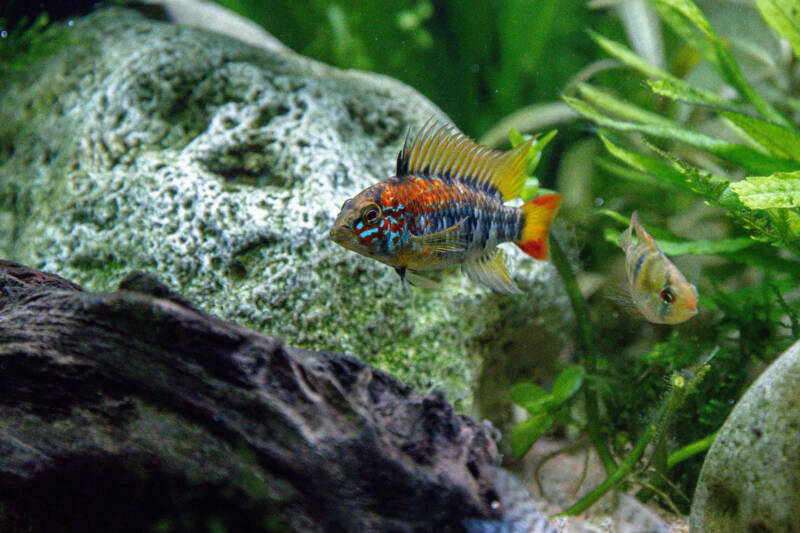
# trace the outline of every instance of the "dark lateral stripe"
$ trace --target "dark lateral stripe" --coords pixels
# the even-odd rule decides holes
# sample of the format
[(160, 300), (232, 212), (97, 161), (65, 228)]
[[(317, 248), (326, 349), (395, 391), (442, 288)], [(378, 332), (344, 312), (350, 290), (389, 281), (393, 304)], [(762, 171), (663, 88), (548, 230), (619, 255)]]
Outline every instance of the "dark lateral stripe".
[(644, 251), (646, 252), (641, 253), (638, 258), (635, 264), (633, 274), (634, 279), (636, 279), (643, 264), (648, 251)]

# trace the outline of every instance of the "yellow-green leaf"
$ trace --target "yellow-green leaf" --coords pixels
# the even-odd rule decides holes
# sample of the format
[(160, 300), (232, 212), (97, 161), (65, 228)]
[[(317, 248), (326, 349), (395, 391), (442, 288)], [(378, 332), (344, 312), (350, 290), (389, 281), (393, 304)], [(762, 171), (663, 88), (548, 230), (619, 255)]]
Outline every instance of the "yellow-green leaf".
[(662, 124), (647, 124), (615, 120), (608, 117), (586, 102), (572, 97), (564, 96), (564, 100), (580, 114), (592, 120), (601, 126), (620, 131), (634, 131), (662, 138), (672, 139), (697, 147), (743, 167), (751, 174), (769, 174), (794, 170), (797, 166), (795, 162), (784, 158), (772, 157), (746, 146), (730, 143), (677, 126), (670, 126)]
[(653, 65), (638, 55), (625, 45), (606, 38), (589, 30), (589, 34), (596, 43), (609, 54), (627, 66), (636, 70), (646, 77), (658, 79), (667, 79), (676, 82), (682, 81), (668, 72)]
[[(669, 256), (722, 254), (738, 252), (756, 244), (758, 242), (748, 237), (743, 237), (739, 238), (733, 238), (714, 241), (701, 240), (695, 241), (673, 241), (662, 239), (657, 239), (657, 244), (663, 253)], [(605, 240), (616, 245), (621, 232), (606, 227), (604, 234)]]
[(735, 108), (740, 107), (738, 103), (726, 101), (715, 93), (692, 85), (684, 82), (677, 83), (672, 80), (649, 80), (648, 84), (653, 92), (659, 95), (675, 100), (681, 101), (692, 104), (714, 107), (720, 107)]
[(511, 441), (512, 452), (515, 458), (521, 458), (532, 446), (539, 437), (553, 425), (555, 419), (552, 415), (545, 413), (540, 413), (520, 423), (512, 429), (510, 441)]
[(650, 124), (658, 124), (670, 127), (679, 127), (674, 122), (656, 113), (651, 112), (629, 103), (614, 96), (609, 93), (585, 84), (579, 84), (578, 88), (580, 95), (587, 101), (593, 105), (609, 114), (621, 119)]
[(741, 202), (752, 209), (784, 208), (800, 207), (800, 171), (788, 173), (777, 173), (770, 176), (758, 177), (750, 177), (742, 181), (733, 183), (729, 186), (738, 196)]
[(656, 2), (667, 6), (679, 12), (688, 19), (710, 40), (719, 40), (719, 39), (701, 10), (690, 0), (656, 0)]
[(665, 163), (661, 159), (634, 151), (626, 149), (614, 143), (606, 136), (601, 133), (600, 137), (606, 148), (612, 155), (636, 169), (640, 171), (649, 173), (674, 185), (690, 190), (686, 176), (677, 170)]
[(783, 37), (789, 42), (796, 56), (800, 59), (800, 9), (797, 0), (755, 0), (755, 3), (765, 21)]
[[(794, 128), (793, 124), (756, 91), (744, 76), (738, 64), (728, 50), (724, 42), (720, 39), (695, 3), (690, 0), (652, 0), (664, 18), (680, 34), (692, 43), (717, 70), (721, 76), (745, 98), (754, 105), (763, 116), (788, 128)], [(676, 19), (673, 13), (678, 13), (690, 21), (704, 36), (705, 40), (691, 39), (686, 30)]]
[(585, 367), (578, 365), (571, 365), (564, 369), (557, 377), (553, 385), (552, 394), (555, 400), (558, 404), (562, 404), (576, 393), (580, 388), (584, 380), (586, 373)]

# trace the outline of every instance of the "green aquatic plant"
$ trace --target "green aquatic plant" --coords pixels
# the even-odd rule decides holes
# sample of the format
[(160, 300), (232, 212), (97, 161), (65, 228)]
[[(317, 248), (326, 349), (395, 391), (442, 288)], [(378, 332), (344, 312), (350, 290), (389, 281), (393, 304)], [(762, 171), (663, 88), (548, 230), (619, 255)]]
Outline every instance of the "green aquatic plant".
[(0, 16), (0, 76), (6, 75), (12, 72), (21, 71), (38, 62), (69, 43), (69, 34), (62, 25), (51, 23), (47, 13), (41, 13), (32, 22), (24, 18), (12, 25), (5, 19)]
[[(513, 112), (529, 101), (554, 100), (571, 75), (600, 54), (580, 28), (589, 27), (616, 35), (620, 30), (616, 21), (594, 15), (581, 0), (542, 2), (535, 0), (511, 0), (500, 2), (487, 2), (483, 0), (383, 0), (377, 3), (358, 0), (312, 0), (305, 2), (277, 0), (267, 3), (251, 0), (216, 0), (221, 4), (260, 24), (282, 42), (297, 52), (341, 68), (357, 68), (380, 72), (404, 81), (424, 94), (445, 111), (463, 131), (475, 137), (499, 117)], [(571, 50), (556, 61), (549, 61), (549, 50)], [(506, 127), (501, 140), (505, 142)]]
[[(564, 279), (579, 321), (579, 362), (585, 369), (583, 405), (576, 394), (558, 409), (567, 409), (560, 425), (572, 425), (586, 433), (609, 478), (563, 514), (578, 513), (619, 484), (639, 484), (639, 499), (655, 498), (681, 513), (687, 510), (704, 452), (754, 374), (800, 336), (800, 172), (799, 81), (794, 70), (800, 47), (800, 17), (778, 0), (756, 1), (767, 32), (773, 27), (791, 46), (793, 57), (767, 60), (766, 74), (754, 79), (752, 66), (742, 66), (741, 50), (761, 49), (720, 37), (704, 14), (691, 0), (651, 0), (663, 22), (670, 28), (677, 52), (671, 70), (650, 63), (623, 44), (592, 32), (593, 40), (647, 90), (635, 92), (618, 91), (619, 83), (603, 86), (603, 79), (574, 84), (562, 98), (574, 111), (594, 123), (601, 148), (597, 156), (597, 194), (606, 199), (608, 208), (593, 210), (586, 220), (593, 226), (584, 230), (596, 256), (606, 263), (620, 251), (616, 240), (630, 219), (617, 211), (645, 213), (647, 227), (665, 254), (688, 261), (700, 291), (701, 315), (680, 328), (653, 328), (651, 348), (633, 342), (635, 331), (607, 320), (612, 315), (602, 301), (587, 302), (578, 290), (577, 277), (554, 237), (552, 260)], [(514, 431), (530, 438), (517, 440), (514, 455), (523, 455), (537, 437), (560, 422), (552, 412), (538, 408)], [(700, 228), (714, 228), (713, 238), (696, 231), (690, 238), (652, 221), (678, 218), (675, 211), (694, 212)], [(531, 385), (518, 385), (512, 398), (520, 405), (531, 402), (518, 391), (535, 391)], [(695, 69), (717, 79), (706, 86), (689, 75)]]

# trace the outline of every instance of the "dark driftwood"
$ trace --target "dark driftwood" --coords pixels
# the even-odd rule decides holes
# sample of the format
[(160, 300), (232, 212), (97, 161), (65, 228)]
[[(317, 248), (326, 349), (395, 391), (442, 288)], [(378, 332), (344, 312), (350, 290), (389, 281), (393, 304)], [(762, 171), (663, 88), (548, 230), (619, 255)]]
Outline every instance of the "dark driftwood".
[(129, 277), (116, 293), (89, 293), (67, 280), (4, 261), (0, 265), (0, 531), (157, 531), (460, 532), (464, 518), (490, 516), (495, 496), (490, 473), (498, 453), (487, 429), (467, 417), (455, 414), (442, 397), (420, 395), (392, 377), (351, 358), (333, 353), (318, 353), (287, 347), (277, 340), (206, 315), (147, 275)]

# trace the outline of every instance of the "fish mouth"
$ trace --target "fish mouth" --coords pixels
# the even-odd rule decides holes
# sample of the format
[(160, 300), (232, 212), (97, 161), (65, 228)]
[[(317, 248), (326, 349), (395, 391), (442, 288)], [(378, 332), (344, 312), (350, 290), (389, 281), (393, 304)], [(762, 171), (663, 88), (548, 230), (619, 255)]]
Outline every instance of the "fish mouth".
[(329, 237), (330, 239), (338, 244), (342, 244), (349, 240), (351, 232), (348, 228), (339, 226), (335, 226), (330, 230)]

